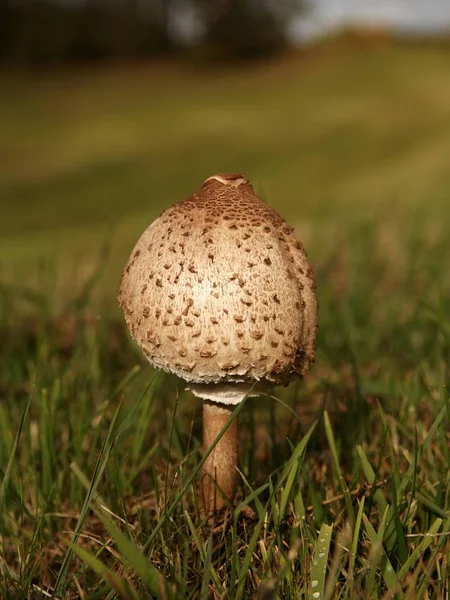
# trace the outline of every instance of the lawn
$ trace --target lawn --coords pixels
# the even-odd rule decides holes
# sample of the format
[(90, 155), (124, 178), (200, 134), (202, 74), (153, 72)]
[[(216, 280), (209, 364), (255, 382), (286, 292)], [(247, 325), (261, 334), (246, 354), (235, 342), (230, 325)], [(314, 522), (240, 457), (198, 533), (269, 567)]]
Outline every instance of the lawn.
[[(450, 584), (450, 283), (446, 273), (450, 260), (450, 107), (449, 48), (437, 45), (363, 45), (355, 50), (337, 43), (263, 65), (215, 70), (177, 65), (142, 65), (0, 75), (0, 595), (1, 599), (226, 598), (294, 599), (307, 598), (447, 598)], [(201, 463), (201, 407), (175, 378), (151, 371), (129, 339), (115, 301), (120, 273), (137, 237), (160, 211), (191, 193), (209, 174), (244, 171), (262, 197), (293, 224), (306, 247), (316, 275), (320, 314), (317, 362), (303, 381), (239, 405), (240, 469), (237, 503), (208, 523), (201, 520), (195, 495)]]

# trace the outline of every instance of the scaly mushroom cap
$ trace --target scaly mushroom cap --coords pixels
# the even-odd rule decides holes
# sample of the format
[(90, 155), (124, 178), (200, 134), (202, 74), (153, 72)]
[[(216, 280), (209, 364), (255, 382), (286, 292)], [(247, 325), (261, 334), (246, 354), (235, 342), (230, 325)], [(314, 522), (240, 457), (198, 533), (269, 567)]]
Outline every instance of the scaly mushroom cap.
[(208, 178), (196, 193), (162, 213), (145, 231), (134, 248), (122, 277), (119, 298), (131, 334), (153, 366), (174, 373), (188, 382), (192, 391), (201, 397), (228, 403), (238, 403), (257, 381), (261, 386), (288, 383), (293, 377), (302, 375), (314, 359), (317, 322), (317, 309), (314, 278), (303, 247), (294, 237), (293, 230), (277, 213), (258, 198), (250, 184), (239, 174), (220, 174)]

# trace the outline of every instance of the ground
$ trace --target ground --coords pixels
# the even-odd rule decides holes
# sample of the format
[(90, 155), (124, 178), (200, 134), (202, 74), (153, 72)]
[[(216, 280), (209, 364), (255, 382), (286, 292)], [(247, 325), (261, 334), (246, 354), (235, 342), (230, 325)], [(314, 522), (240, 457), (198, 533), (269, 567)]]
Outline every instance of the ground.
[[(181, 65), (142, 65), (0, 75), (0, 509), (0, 596), (6, 600), (20, 598), (446, 598), (450, 575), (449, 375), (450, 341), (449, 261), (450, 149), (450, 48), (437, 45), (369, 45), (356, 49), (338, 44), (256, 66), (217, 70)], [(115, 300), (120, 273), (137, 237), (161, 210), (192, 192), (208, 175), (244, 171), (262, 197), (294, 225), (316, 273), (320, 315), (317, 361), (303, 382), (240, 406), (240, 479), (236, 508), (217, 516), (213, 524), (200, 521), (195, 491), (201, 459), (201, 409), (178, 380), (152, 372), (130, 341)]]

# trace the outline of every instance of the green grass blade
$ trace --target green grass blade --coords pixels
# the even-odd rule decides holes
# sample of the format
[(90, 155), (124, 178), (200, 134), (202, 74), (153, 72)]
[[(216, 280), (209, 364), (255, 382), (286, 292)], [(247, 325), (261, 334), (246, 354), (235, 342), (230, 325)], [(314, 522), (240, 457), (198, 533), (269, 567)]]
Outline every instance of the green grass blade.
[(313, 565), (311, 571), (308, 598), (311, 600), (322, 600), (324, 597), (327, 570), (333, 527), (334, 526), (323, 524), (319, 532), (313, 556)]
[(282, 491), (278, 511), (279, 519), (282, 520), (286, 517), (286, 509), (291, 495), (292, 489), (296, 480), (297, 474), (299, 467), (299, 462), (295, 462), (291, 464), (289, 473), (286, 479), (285, 485)]
[(33, 385), (33, 387), (23, 411), (22, 414), (17, 432), (10, 452), (6, 468), (5, 470), (0, 488), (0, 533), (3, 539), (4, 529), (4, 519), (6, 508), (5, 502), (6, 498), (6, 493), (8, 488), (20, 438), (25, 424), (34, 395), (36, 389), (37, 379), (36, 379)]
[(396, 554), (400, 563), (403, 564), (407, 558), (407, 547), (404, 528), (398, 509), (398, 504), (399, 500), (397, 496), (397, 491), (396, 478), (392, 476), (391, 490), (392, 488), (392, 502), (393, 522), (395, 530), (395, 534)]
[(206, 551), (198, 533), (188, 513), (185, 510), (185, 517), (192, 535), (197, 547), (203, 563), (204, 563), (205, 569), (208, 569), (209, 575), (213, 581), (217, 591), (222, 595), (224, 593), (224, 589), (216, 572), (214, 568), (209, 559), (209, 567), (207, 564), (207, 556), (208, 552)]
[(245, 554), (244, 559), (238, 571), (238, 581), (235, 600), (241, 600), (243, 596), (247, 579), (252, 561), (253, 554), (258, 544), (260, 532), (263, 526), (263, 521), (260, 519), (256, 524)]
[(349, 580), (352, 580), (355, 572), (357, 559), (358, 555), (358, 548), (361, 531), (362, 518), (363, 516), (365, 501), (364, 496), (359, 503), (359, 507), (354, 526), (352, 542), (349, 560)]
[(441, 507), (431, 500), (428, 499), (424, 494), (420, 492), (416, 492), (416, 498), (422, 505), (426, 507), (442, 519), (447, 519), (450, 515), (450, 511), (442, 509)]
[[(212, 564), (212, 541), (213, 539), (211, 530), (211, 534), (207, 546), (206, 554), (204, 562), (204, 571), (201, 584), (200, 596), (200, 600), (208, 600), (209, 596), (209, 586), (211, 574)], [(219, 587), (223, 590), (222, 585)], [(216, 591), (220, 594), (219, 590)], [(222, 591), (221, 595), (223, 595), (223, 591)]]
[(243, 499), (236, 507), (233, 512), (234, 516), (234, 522), (236, 522), (239, 515), (242, 510), (252, 502), (255, 502), (256, 509), (260, 518), (265, 514), (265, 508), (261, 502), (259, 498), (263, 493), (269, 486), (267, 483), (254, 490), (253, 491), (249, 483), (241, 471), (237, 470), (246, 488), (250, 489), (250, 494)]
[(342, 474), (339, 462), (339, 458), (330, 419), (327, 411), (324, 411), (323, 418), (324, 416), (324, 421), (325, 433), (329, 444), (336, 477), (343, 495), (347, 513), (347, 514), (353, 527), (355, 519), (352, 500), (346, 481)]
[(148, 560), (135, 545), (134, 543), (121, 532), (105, 514), (104, 510), (97, 509), (96, 512), (116, 545), (122, 556), (126, 561), (137, 573), (153, 595), (158, 598), (163, 598), (169, 594), (169, 589), (166, 585), (163, 578), (158, 570)]
[[(97, 460), (89, 489), (87, 493), (71, 540), (72, 544), (76, 544), (84, 522), (92, 503), (96, 496), (97, 490), (111, 451), (115, 441), (115, 427), (120, 408), (120, 405), (116, 411), (110, 425)], [(60, 596), (66, 579), (71, 557), (71, 546), (66, 552), (60, 569), (57, 578), (52, 596), (52, 600)]]
[[(375, 473), (362, 447), (363, 446), (357, 446), (357, 452), (359, 456), (363, 469), (366, 478), (369, 484), (373, 486), (376, 484), (376, 478)], [(373, 497), (380, 513), (380, 516), (384, 514), (388, 507), (388, 503), (381, 489), (377, 489), (374, 494)]]
[(414, 568), (415, 563), (421, 558), (423, 554), (429, 547), (433, 543), (438, 532), (443, 522), (443, 520), (437, 517), (428, 531), (424, 536), (419, 544), (411, 554), (403, 565), (398, 574), (400, 581), (406, 574), (410, 569)]
[(89, 552), (75, 543), (69, 542), (69, 549), (74, 553), (87, 565), (108, 584), (108, 586), (124, 600), (140, 600), (139, 595), (132, 585), (131, 582), (122, 578), (112, 571), (98, 559)]
[[(276, 490), (279, 490), (284, 482), (289, 476), (292, 471), (292, 467), (298, 463), (303, 455), (306, 449), (308, 443), (317, 425), (317, 421), (316, 421), (295, 448), (285, 466), (279, 478), (277, 483)], [(283, 500), (285, 506), (287, 502), (287, 497), (284, 497)]]
[(417, 456), (411, 463), (398, 489), (398, 497), (402, 496), (406, 491), (409, 482), (413, 480), (417, 462), (423, 454), (424, 450), (428, 448), (431, 442), (436, 435), (441, 424), (446, 416), (446, 407), (443, 407), (439, 412), (436, 418), (432, 424), (424, 440), (417, 449)]
[(375, 530), (367, 517), (363, 513), (363, 520), (366, 532), (371, 543), (370, 564), (370, 568), (365, 586), (366, 596), (369, 600), (376, 585), (376, 571), (380, 564), (384, 582), (391, 593), (396, 593), (400, 588), (397, 576), (393, 567), (383, 547), (383, 538), (385, 534), (388, 514), (388, 509), (386, 509), (379, 527), (378, 534)]

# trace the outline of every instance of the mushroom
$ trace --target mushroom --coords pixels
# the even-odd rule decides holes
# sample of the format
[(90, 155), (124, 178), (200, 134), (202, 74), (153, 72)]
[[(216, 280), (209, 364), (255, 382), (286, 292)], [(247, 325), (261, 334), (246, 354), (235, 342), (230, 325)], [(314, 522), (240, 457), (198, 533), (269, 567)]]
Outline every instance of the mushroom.
[[(234, 407), (248, 395), (257, 395), (275, 385), (286, 385), (295, 377), (301, 377), (314, 360), (317, 323), (317, 308), (314, 277), (302, 245), (296, 240), (292, 228), (271, 208), (259, 199), (250, 183), (240, 174), (220, 174), (209, 177), (193, 195), (163, 212), (144, 232), (132, 252), (122, 276), (119, 299), (130, 333), (152, 365), (176, 375), (186, 381), (193, 394), (203, 399), (203, 447), (208, 449), (229, 419)], [(203, 468), (201, 504), (205, 513), (213, 512), (234, 500), (238, 451), (238, 431), (235, 419), (206, 460)]]

